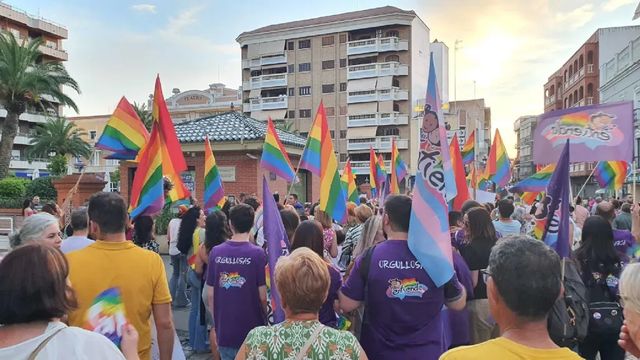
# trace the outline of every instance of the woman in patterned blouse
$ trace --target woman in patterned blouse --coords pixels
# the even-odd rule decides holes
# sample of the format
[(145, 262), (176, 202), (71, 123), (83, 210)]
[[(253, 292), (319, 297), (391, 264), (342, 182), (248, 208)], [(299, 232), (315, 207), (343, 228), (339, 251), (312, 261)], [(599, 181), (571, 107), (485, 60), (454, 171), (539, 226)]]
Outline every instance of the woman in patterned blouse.
[(247, 359), (251, 360), (266, 359), (280, 360), (287, 359), (346, 359), (367, 359), (357, 340), (351, 333), (334, 329), (321, 324), (318, 319), (318, 313), (327, 295), (330, 279), (326, 264), (318, 255), (307, 247), (295, 249), (289, 256), (279, 259), (275, 271), (275, 280), (285, 314), (285, 321), (274, 326), (262, 326), (251, 330), (241, 347), (236, 359)]

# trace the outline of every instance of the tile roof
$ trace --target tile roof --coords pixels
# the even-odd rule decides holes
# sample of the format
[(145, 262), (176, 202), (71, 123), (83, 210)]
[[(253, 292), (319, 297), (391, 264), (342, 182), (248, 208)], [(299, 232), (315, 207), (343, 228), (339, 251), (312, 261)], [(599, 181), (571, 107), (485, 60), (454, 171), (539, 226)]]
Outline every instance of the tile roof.
[(278, 24), (270, 25), (242, 33), (239, 36), (249, 35), (261, 33), (288, 29), (334, 22), (341, 22), (360, 19), (366, 17), (370, 17), (394, 14), (401, 14), (416, 15), (414, 11), (403, 10), (392, 6), (384, 6), (370, 9), (343, 13), (339, 14), (289, 22)]
[[(267, 128), (266, 123), (249, 117), (234, 111), (230, 111), (224, 113), (180, 123), (175, 125), (176, 135), (181, 143), (192, 143), (203, 142), (207, 134), (211, 140), (218, 142), (225, 141), (258, 140), (264, 140)], [(295, 134), (278, 129), (277, 132), (283, 144), (299, 147), (305, 147), (306, 139)]]

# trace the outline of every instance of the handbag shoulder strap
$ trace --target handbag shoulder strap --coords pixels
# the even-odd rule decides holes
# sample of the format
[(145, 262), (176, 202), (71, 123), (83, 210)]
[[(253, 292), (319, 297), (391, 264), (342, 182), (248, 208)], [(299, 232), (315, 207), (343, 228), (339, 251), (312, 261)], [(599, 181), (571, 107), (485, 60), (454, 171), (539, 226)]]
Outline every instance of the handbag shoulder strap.
[(66, 328), (67, 327), (62, 327), (51, 334), (38, 345), (29, 356), (27, 360), (35, 360), (38, 355), (43, 349), (52, 339), (56, 335)]
[(295, 358), (295, 360), (302, 360), (311, 346), (316, 340), (325, 326), (320, 323), (319, 323), (315, 330), (311, 335), (307, 341), (300, 349)]

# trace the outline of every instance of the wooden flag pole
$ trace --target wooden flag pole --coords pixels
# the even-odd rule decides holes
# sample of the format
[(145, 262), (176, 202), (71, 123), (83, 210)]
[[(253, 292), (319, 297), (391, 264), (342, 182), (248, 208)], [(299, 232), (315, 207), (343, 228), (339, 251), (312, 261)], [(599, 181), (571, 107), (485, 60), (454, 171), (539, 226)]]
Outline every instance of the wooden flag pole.
[(304, 150), (306, 150), (306, 143), (305, 146), (301, 155), (300, 156), (296, 169), (293, 181), (292, 181), (284, 200), (286, 204), (286, 200), (291, 193), (296, 182), (295, 182), (297, 178), (299, 172), (300, 166), (302, 159), (302, 155), (304, 154)]
[(598, 161), (594, 167), (594, 168), (588, 177), (585, 182), (580, 189), (576, 196), (580, 196), (580, 195), (586, 186), (586, 185), (590, 179), (593, 175), (600, 161)]

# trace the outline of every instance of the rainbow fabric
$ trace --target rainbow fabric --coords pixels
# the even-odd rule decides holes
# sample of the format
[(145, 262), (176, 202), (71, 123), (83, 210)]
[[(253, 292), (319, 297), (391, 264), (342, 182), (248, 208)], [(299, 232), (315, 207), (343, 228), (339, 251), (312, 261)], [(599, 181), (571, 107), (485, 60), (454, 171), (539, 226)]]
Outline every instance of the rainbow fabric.
[(544, 191), (547, 187), (551, 178), (551, 176), (556, 166), (555, 164), (549, 164), (531, 176), (527, 178), (522, 180), (508, 190), (513, 193), (532, 192), (537, 192)]
[(390, 186), (390, 194), (400, 194), (399, 183), (406, 178), (408, 172), (406, 164), (402, 159), (399, 154), (395, 138), (393, 138), (392, 143), (391, 163)]
[(376, 166), (376, 183), (378, 186), (378, 188), (382, 188), (381, 184), (385, 184), (386, 182), (387, 174), (386, 169), (384, 164), (384, 160), (381, 154), (379, 154), (377, 159)]
[(571, 126), (588, 127), (590, 121), (590, 117), (589, 113), (585, 112), (579, 112), (563, 115), (559, 120), (559, 125)]
[(469, 187), (473, 189), (477, 188), (477, 184), (478, 180), (477, 170), (475, 164), (470, 165), (470, 170), (468, 175), (466, 178)]
[(370, 147), (370, 164), (369, 179), (372, 196), (373, 197), (377, 191), (378, 186), (377, 181), (377, 158), (373, 149), (373, 147)]
[(204, 196), (205, 212), (216, 208), (220, 209), (224, 206), (226, 199), (224, 196), (224, 191), (222, 179), (218, 169), (208, 136), (205, 139), (205, 161)]
[(278, 136), (276, 129), (270, 116), (267, 125), (267, 130), (261, 158), (261, 167), (274, 173), (289, 182), (293, 182), (296, 175), (288, 155)]
[(115, 110), (106, 124), (100, 137), (95, 145), (96, 148), (112, 152), (106, 159), (134, 160), (137, 156), (140, 150), (149, 141), (149, 134), (134, 109), (124, 96), (120, 100)]
[(127, 322), (125, 314), (125, 308), (121, 298), (120, 290), (115, 287), (106, 290), (99, 294), (93, 301), (91, 305), (88, 309), (85, 316), (85, 322), (83, 327), (87, 330), (98, 333), (103, 335), (113, 342), (116, 346), (120, 346), (122, 338), (122, 328)]
[(320, 176), (320, 210), (323, 210), (339, 223), (345, 223), (347, 219), (346, 199), (342, 190), (340, 178), (338, 170), (338, 162), (336, 158), (327, 120), (325, 109), (321, 100), (318, 108), (315, 119), (308, 137), (307, 144), (303, 153), (300, 167), (304, 168)]
[(532, 205), (540, 193), (536, 192), (524, 192), (520, 197), (523, 202), (528, 205)]
[(594, 176), (601, 188), (609, 188), (617, 191), (618, 190), (622, 189), (628, 172), (628, 164), (624, 161), (599, 161), (594, 171)]
[(342, 188), (345, 193), (345, 198), (349, 201), (353, 202), (359, 206), (359, 196), (358, 189), (355, 182), (355, 177), (351, 168), (350, 159), (348, 159), (346, 164), (343, 170), (343, 173), (341, 177), (341, 184)]
[(164, 202), (163, 159), (163, 154), (159, 131), (157, 129), (157, 125), (154, 123), (149, 142), (142, 149), (138, 157), (139, 161), (137, 169), (134, 176), (130, 194), (130, 204), (129, 208), (130, 216), (133, 219), (140, 215), (154, 216), (162, 210)]
[(450, 148), (451, 161), (455, 176), (456, 190), (457, 194), (452, 203), (453, 210), (460, 211), (464, 202), (470, 199), (470, 197), (465, 175), (464, 163), (463, 162), (460, 150), (457, 134), (455, 134), (449, 146)]
[(491, 181), (499, 187), (504, 187), (510, 180), (511, 176), (510, 163), (505, 146), (502, 140), (498, 129), (496, 129), (493, 143), (490, 150), (488, 162), (488, 172), (491, 176)]
[(155, 86), (152, 113), (154, 121), (154, 127), (160, 132), (160, 137), (163, 163), (162, 164), (162, 174), (168, 178), (172, 183), (174, 187), (167, 193), (167, 201), (172, 202), (182, 199), (189, 198), (190, 193), (183, 183), (180, 173), (186, 171), (187, 167), (180, 144), (177, 138), (173, 124), (163, 95), (159, 76), (157, 76)]
[(542, 240), (543, 234), (544, 236), (544, 231), (546, 223), (546, 218), (542, 219), (535, 219), (535, 225), (533, 231), (533, 236), (537, 239)]
[(475, 157), (475, 129), (467, 139), (461, 151), (461, 155), (462, 159), (464, 165), (467, 165), (474, 161)]

